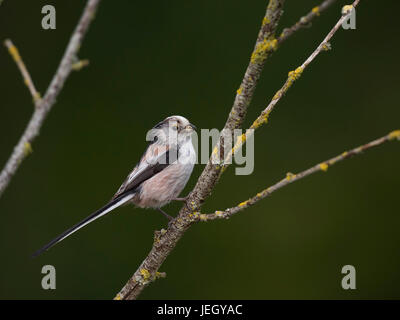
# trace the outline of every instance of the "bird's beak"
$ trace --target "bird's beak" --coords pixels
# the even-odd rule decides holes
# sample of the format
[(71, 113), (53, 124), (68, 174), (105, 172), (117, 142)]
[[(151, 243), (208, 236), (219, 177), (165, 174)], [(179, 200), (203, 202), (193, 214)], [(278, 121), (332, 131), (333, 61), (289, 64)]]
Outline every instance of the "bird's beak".
[(190, 123), (188, 123), (190, 124), (186, 126), (185, 129), (192, 131), (193, 131), (197, 130), (196, 126)]

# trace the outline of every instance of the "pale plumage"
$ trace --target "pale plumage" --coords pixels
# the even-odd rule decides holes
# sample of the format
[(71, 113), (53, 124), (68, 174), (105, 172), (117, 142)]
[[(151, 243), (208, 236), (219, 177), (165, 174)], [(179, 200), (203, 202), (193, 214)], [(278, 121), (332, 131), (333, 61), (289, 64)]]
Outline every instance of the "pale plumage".
[[(195, 151), (191, 142), (188, 142), (179, 148), (179, 153), (178, 160), (176, 161), (156, 175), (141, 184), (140, 191), (131, 201), (138, 206), (144, 208), (161, 208), (172, 200), (179, 196), (179, 195), (185, 186), (192, 172), (194, 163), (196, 159)], [(183, 162), (183, 157), (191, 157), (187, 163)]]
[(153, 140), (148, 147), (139, 162), (128, 176), (109, 203), (80, 222), (64, 232), (34, 254), (36, 256), (64, 239), (81, 228), (118, 207), (126, 203), (132, 203), (141, 208), (154, 208), (159, 210), (165, 215), (170, 218), (166, 213), (161, 210), (162, 207), (178, 197), (188, 181), (192, 172), (196, 158), (195, 152), (191, 138), (191, 134), (195, 127), (185, 118), (181, 116), (171, 116), (156, 125), (150, 132), (150, 134)]

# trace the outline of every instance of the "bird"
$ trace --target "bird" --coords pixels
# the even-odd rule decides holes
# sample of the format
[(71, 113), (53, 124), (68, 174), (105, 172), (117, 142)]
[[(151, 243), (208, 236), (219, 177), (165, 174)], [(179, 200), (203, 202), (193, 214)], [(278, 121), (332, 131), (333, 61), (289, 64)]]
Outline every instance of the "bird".
[(132, 203), (138, 207), (143, 208), (153, 208), (159, 211), (170, 220), (174, 219), (161, 209), (161, 208), (173, 200), (180, 201), (186, 201), (188, 197), (178, 198), (187, 183), (192, 173), (197, 157), (192, 141), (192, 134), (197, 128), (192, 124), (183, 116), (173, 115), (168, 117), (154, 126), (147, 134), (146, 138), (149, 142), (148, 146), (139, 161), (130, 173), (109, 202), (104, 206), (62, 233), (47, 244), (35, 252), (31, 257), (35, 257), (46, 251), (72, 234), (90, 223), (114, 210), (122, 205)]

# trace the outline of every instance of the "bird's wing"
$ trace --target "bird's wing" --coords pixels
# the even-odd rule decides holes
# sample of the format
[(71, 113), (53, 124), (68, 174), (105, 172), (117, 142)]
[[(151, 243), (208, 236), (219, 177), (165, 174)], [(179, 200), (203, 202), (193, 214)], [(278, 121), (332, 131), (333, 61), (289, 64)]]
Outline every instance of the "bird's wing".
[(178, 149), (175, 147), (170, 147), (163, 145), (151, 144), (147, 149), (143, 155), (139, 163), (133, 170), (120, 187), (112, 199), (114, 199), (124, 194), (132, 191), (137, 189), (143, 182), (149, 179), (167, 167), (172, 163), (176, 161), (178, 154)]
[(163, 148), (159, 146), (154, 146), (150, 145), (143, 156), (139, 166), (137, 166), (122, 185), (110, 202), (100, 209), (93, 213), (83, 220), (70, 228), (51, 241), (33, 254), (33, 258), (37, 256), (63, 240), (86, 225), (103, 216), (130, 200), (135, 196), (137, 189), (141, 183), (145, 181), (161, 171), (176, 160), (177, 154), (177, 149), (173, 148)]

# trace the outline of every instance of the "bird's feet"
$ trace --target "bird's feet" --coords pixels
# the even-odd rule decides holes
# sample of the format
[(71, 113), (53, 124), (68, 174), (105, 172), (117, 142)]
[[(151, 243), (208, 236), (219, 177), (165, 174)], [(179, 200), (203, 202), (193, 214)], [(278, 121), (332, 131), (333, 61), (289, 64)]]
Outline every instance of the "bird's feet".
[(168, 227), (170, 227), (170, 226), (174, 219), (175, 218), (171, 216), (165, 212), (160, 208), (158, 208), (158, 212), (159, 210), (168, 220)]
[(174, 201), (178, 201), (187, 202), (188, 199), (190, 194), (184, 197), (178, 197), (171, 199)]
[(169, 221), (170, 223), (174, 218), (165, 212), (160, 208), (158, 208), (158, 211), (162, 213)]

